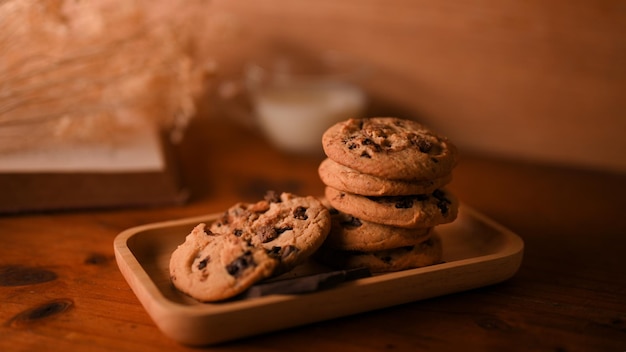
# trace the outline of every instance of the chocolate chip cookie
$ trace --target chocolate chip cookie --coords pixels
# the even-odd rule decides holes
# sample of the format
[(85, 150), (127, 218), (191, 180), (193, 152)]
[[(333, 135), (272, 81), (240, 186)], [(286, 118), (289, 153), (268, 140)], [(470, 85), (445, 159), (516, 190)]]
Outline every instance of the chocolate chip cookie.
[(387, 272), (403, 270), (427, 266), (437, 264), (442, 261), (442, 255), (443, 251), (440, 237), (436, 233), (416, 245), (403, 247), (386, 250), (365, 252), (366, 251), (356, 251), (334, 250), (328, 247), (324, 247), (316, 254), (316, 258), (322, 263), (338, 269), (368, 268), (373, 273)]
[(450, 193), (442, 189), (438, 189), (429, 194), (402, 196), (386, 196), (376, 197), (359, 195), (341, 191), (331, 187), (326, 187), (325, 192), (326, 198), (330, 205), (338, 210), (364, 220), (381, 224), (405, 228), (417, 228), (432, 227), (437, 225), (451, 222), (456, 218), (458, 211), (458, 200)]
[(374, 118), (350, 119), (333, 125), (323, 134), (322, 141), (324, 151), (329, 158), (338, 163), (365, 174), (387, 179), (414, 180), (429, 180), (441, 178), (449, 174), (457, 162), (457, 148), (445, 138), (436, 134), (432, 131), (415, 121), (389, 117), (372, 117)]
[(198, 224), (186, 238), (185, 242), (177, 247), (170, 257), (169, 269), (171, 281), (177, 289), (200, 301), (206, 302), (223, 300), (234, 296), (244, 291), (256, 282), (272, 275), (279, 262), (278, 259), (269, 254), (263, 247), (254, 246), (243, 239), (233, 235), (214, 234), (206, 228), (204, 224)]
[(288, 193), (277, 194), (270, 191), (264, 200), (252, 204), (239, 203), (228, 209), (223, 216), (211, 225), (210, 230), (215, 233), (233, 235), (258, 247), (264, 248), (268, 254), (279, 261), (279, 267), (277, 271), (283, 272), (291, 269), (304, 261), (321, 246), (330, 231), (331, 221), (328, 209), (317, 199), (311, 196), (301, 197)]
[(432, 228), (407, 229), (384, 225), (367, 221), (334, 209), (330, 209), (332, 224), (331, 230), (323, 246), (335, 249), (357, 251), (378, 251), (401, 247), (412, 246), (420, 243), (430, 236)]
[(334, 188), (351, 193), (370, 196), (399, 195), (426, 194), (444, 186), (450, 182), (452, 178), (451, 173), (435, 179), (430, 179), (417, 181), (413, 181), (386, 179), (366, 174), (340, 164), (328, 158), (320, 163), (318, 170), (319, 176), (323, 183)]

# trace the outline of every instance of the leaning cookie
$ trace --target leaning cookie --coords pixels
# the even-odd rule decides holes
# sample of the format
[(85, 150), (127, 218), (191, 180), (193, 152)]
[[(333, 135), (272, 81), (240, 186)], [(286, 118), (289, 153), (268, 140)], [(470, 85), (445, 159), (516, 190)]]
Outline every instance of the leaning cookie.
[(414, 121), (390, 117), (375, 117), (373, 118), (351, 119), (335, 124), (325, 131), (322, 138), (323, 149), (328, 157), (338, 163), (363, 173), (386, 179), (419, 180), (437, 179), (450, 174), (457, 161), (457, 148), (445, 138), (436, 134), (422, 125)]
[(326, 239), (331, 227), (331, 219), (328, 209), (317, 199), (311, 196), (301, 197), (288, 193), (276, 194), (270, 191), (264, 200), (252, 204), (239, 203), (228, 209), (221, 218), (212, 224), (210, 230), (215, 233), (235, 235), (255, 246), (262, 247), (272, 256), (280, 261), (278, 272), (285, 272), (302, 263), (316, 251)]
[(420, 243), (430, 236), (432, 228), (426, 228), (410, 229), (388, 226), (363, 220), (348, 214), (338, 211), (334, 209), (330, 209), (332, 224), (331, 230), (323, 246), (341, 250), (356, 251), (378, 251), (401, 247), (412, 246)]
[(441, 263), (443, 254), (441, 239), (436, 233), (417, 245), (398, 248), (381, 251), (366, 252), (360, 251), (352, 251), (334, 250), (324, 246), (316, 255), (316, 259), (320, 262), (331, 267), (338, 269), (344, 269), (367, 268), (373, 273), (397, 271), (428, 266)]
[(442, 189), (438, 189), (429, 194), (402, 196), (389, 196), (377, 197), (363, 196), (341, 191), (327, 186), (325, 192), (326, 199), (333, 208), (367, 221), (392, 226), (407, 228), (417, 228), (432, 227), (437, 225), (451, 222), (456, 219), (458, 211), (458, 200), (450, 193)]
[(215, 235), (205, 228), (205, 224), (198, 224), (186, 238), (185, 242), (177, 247), (170, 257), (169, 269), (171, 281), (178, 290), (200, 301), (207, 302), (223, 300), (234, 296), (245, 291), (256, 282), (272, 275), (279, 262), (267, 253), (264, 248), (253, 246), (241, 238), (231, 235)]
[(452, 178), (452, 173), (431, 180), (411, 181), (401, 180), (385, 179), (363, 173), (335, 162), (331, 159), (327, 158), (320, 163), (318, 170), (319, 177), (325, 185), (347, 192), (361, 195), (372, 196), (397, 195), (404, 195), (423, 194), (430, 193), (436, 189), (442, 187), (450, 182)]

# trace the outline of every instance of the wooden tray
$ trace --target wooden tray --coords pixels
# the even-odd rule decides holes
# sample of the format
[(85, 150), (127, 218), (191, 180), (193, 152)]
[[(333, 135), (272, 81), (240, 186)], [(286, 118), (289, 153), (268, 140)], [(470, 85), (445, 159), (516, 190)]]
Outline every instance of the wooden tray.
[(331, 288), (304, 294), (280, 294), (216, 303), (200, 303), (178, 292), (170, 283), (168, 267), (170, 254), (184, 239), (194, 226), (201, 222), (211, 222), (222, 214), (217, 214), (151, 224), (132, 228), (120, 233), (114, 241), (116, 259), (121, 272), (148, 313), (164, 334), (183, 344), (198, 345), (212, 344), (300, 325), (452, 293), (488, 285), (503, 281), (513, 276), (521, 264), (523, 253), (523, 241), (515, 234), (469, 207), (462, 205), (457, 219), (452, 223), (437, 227), (444, 245), (444, 263), (428, 267), (377, 275), (339, 284)]

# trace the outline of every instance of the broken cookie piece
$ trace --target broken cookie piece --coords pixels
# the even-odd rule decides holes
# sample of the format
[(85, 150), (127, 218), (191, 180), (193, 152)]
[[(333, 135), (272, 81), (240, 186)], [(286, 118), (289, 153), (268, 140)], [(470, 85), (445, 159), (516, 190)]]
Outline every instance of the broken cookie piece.
[(231, 207), (216, 221), (208, 227), (203, 224), (196, 226), (183, 243), (172, 253), (169, 266), (171, 281), (176, 288), (192, 297), (204, 302), (223, 300), (238, 295), (260, 280), (286, 272), (308, 259), (324, 242), (330, 230), (331, 222), (329, 210), (315, 197), (300, 197), (287, 193), (269, 193), (266, 198), (256, 203), (238, 203)]
[(198, 224), (186, 238), (185, 242), (177, 247), (170, 257), (169, 269), (172, 283), (179, 290), (200, 301), (206, 302), (223, 300), (241, 293), (255, 283), (272, 275), (279, 262), (276, 258), (267, 253), (264, 248), (256, 247), (241, 238), (231, 234), (223, 235), (215, 235), (206, 229), (204, 224)]

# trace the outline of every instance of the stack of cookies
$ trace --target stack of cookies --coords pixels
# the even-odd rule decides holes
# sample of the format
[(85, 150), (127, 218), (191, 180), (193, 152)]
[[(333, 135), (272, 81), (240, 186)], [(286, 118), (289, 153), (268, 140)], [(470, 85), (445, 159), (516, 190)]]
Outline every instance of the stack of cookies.
[(325, 195), (332, 217), (332, 226), (327, 239), (317, 254), (319, 260), (331, 266), (347, 269), (361, 267), (369, 268), (371, 272), (388, 272), (436, 264), (442, 260), (442, 243), (434, 229), (437, 225), (451, 222), (456, 218), (458, 210), (458, 200), (443, 187), (451, 181), (451, 173), (457, 161), (457, 149), (449, 141), (414, 121), (390, 117), (351, 119), (334, 125), (325, 132), (322, 139), (324, 151), (327, 157), (319, 166), (319, 176), (326, 186)]

